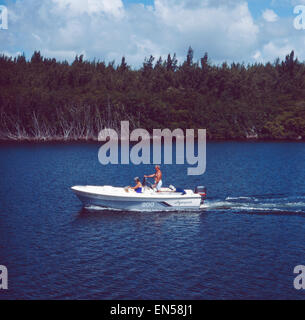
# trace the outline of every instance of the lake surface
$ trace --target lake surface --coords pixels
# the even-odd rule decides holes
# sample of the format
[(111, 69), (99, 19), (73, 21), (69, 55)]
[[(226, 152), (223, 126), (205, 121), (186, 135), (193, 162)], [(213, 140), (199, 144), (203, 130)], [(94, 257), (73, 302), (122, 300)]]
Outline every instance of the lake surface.
[(305, 264), (305, 143), (289, 142), (272, 143), (268, 142), (210, 142), (207, 146), (207, 172), (202, 176), (186, 176), (186, 165), (163, 166), (164, 184), (192, 188), (198, 185), (205, 185), (208, 189), (207, 209), (196, 212), (148, 213), (112, 211), (83, 210), (79, 201), (69, 189), (74, 185), (108, 185), (125, 186), (133, 183), (133, 177), (153, 173), (153, 166), (102, 166), (98, 161), (99, 144), (18, 144), (0, 145), (0, 265), (7, 266), (9, 274), (9, 291), (0, 291), (0, 299), (305, 299), (305, 292), (295, 290), (293, 286), (294, 275), (293, 270), (296, 265)]

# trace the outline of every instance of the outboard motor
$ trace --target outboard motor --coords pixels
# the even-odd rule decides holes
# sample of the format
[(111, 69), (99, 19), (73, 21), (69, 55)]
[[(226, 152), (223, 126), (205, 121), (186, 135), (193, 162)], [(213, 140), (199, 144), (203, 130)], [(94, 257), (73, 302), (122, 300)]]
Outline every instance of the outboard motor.
[(206, 200), (207, 196), (207, 188), (203, 186), (197, 186), (195, 189), (195, 194), (199, 194), (201, 197), (201, 202), (203, 205), (204, 200)]

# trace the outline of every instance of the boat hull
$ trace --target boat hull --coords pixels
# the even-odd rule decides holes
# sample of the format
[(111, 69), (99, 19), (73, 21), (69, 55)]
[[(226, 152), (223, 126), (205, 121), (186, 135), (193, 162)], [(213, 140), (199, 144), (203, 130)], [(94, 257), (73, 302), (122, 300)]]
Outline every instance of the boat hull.
[(105, 208), (122, 210), (133, 211), (166, 211), (189, 210), (195, 210), (200, 208), (201, 202), (201, 197), (196, 195), (195, 194), (191, 196), (185, 195), (180, 195), (172, 196), (161, 195), (158, 197), (154, 197), (142, 195), (138, 197), (135, 196), (131, 197), (124, 197), (115, 195), (103, 194), (99, 194), (90, 192), (86, 192), (78, 189), (74, 187), (72, 189), (82, 203), (84, 207), (96, 207), (94, 206)]

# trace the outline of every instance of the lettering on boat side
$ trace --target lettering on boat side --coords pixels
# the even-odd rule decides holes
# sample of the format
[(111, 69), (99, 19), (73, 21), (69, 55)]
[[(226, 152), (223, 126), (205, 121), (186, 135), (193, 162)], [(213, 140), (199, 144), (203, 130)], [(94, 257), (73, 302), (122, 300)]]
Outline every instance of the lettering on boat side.
[[(113, 165), (122, 164), (127, 165), (131, 163), (135, 165), (146, 164), (151, 164), (151, 139), (153, 142), (152, 155), (153, 164), (162, 164), (162, 137), (164, 140), (164, 165), (173, 164), (173, 153), (176, 155), (176, 164), (182, 165), (186, 162), (193, 167), (187, 168), (187, 175), (201, 175), (205, 173), (206, 167), (206, 129), (198, 129), (197, 136), (197, 148), (195, 148), (195, 129), (187, 129), (185, 135), (183, 129), (176, 129), (172, 131), (169, 129), (153, 129), (152, 138), (146, 129), (135, 129), (130, 134), (129, 125), (129, 121), (122, 121), (120, 134), (113, 129), (103, 129), (99, 134), (98, 140), (104, 143), (99, 150), (98, 158), (102, 165), (115, 164)], [(176, 150), (173, 152), (173, 139), (176, 138)], [(121, 155), (119, 160), (119, 140), (121, 145)], [(130, 142), (137, 142), (130, 150)]]
[(174, 202), (174, 205), (178, 206), (185, 205), (190, 205), (194, 202), (190, 201), (182, 200), (178, 200)]
[(298, 274), (294, 280), (294, 288), (297, 290), (305, 289), (305, 266), (303, 265), (299, 265), (294, 268), (294, 274)]
[(8, 288), (8, 271), (6, 267), (2, 265), (0, 265), (0, 290), (7, 290)]
[(154, 202), (144, 202), (146, 203), (142, 203), (142, 207), (145, 208), (154, 208), (155, 204)]

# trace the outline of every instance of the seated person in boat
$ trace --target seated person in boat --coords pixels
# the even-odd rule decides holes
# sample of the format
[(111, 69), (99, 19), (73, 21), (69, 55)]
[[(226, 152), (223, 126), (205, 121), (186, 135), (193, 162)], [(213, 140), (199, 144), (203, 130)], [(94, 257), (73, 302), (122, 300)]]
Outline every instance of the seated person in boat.
[(138, 193), (142, 193), (142, 189), (143, 187), (141, 182), (140, 181), (139, 177), (138, 177), (134, 178), (134, 179), (136, 183), (136, 186), (134, 187), (128, 187), (133, 190), (134, 190)]
[(162, 187), (162, 173), (159, 165), (156, 165), (155, 168), (156, 172), (154, 174), (150, 175), (144, 175), (145, 178), (154, 178), (155, 180), (155, 184), (152, 186), (158, 191), (156, 192), (160, 192)]

